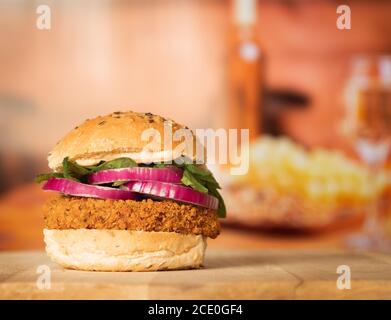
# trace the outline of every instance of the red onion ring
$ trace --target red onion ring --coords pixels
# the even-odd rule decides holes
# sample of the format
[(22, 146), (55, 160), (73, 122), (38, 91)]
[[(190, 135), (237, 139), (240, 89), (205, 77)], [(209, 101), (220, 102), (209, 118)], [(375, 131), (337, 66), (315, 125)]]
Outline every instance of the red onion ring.
[(217, 210), (219, 201), (217, 198), (208, 194), (196, 191), (189, 187), (184, 186), (180, 185), (156, 181), (136, 181), (124, 184), (122, 187), (127, 190), (153, 196), (189, 203), (195, 205)]
[(181, 183), (183, 172), (179, 169), (174, 167), (160, 168), (138, 167), (128, 168), (114, 169), (104, 170), (94, 173), (90, 174), (87, 179), (89, 184), (99, 184), (110, 183), (118, 181), (137, 181), (141, 180), (146, 181), (159, 181), (171, 183)]
[(129, 200), (130, 199), (135, 200), (139, 197), (135, 193), (125, 190), (107, 187), (96, 186), (85, 184), (68, 179), (60, 178), (50, 178), (43, 186), (43, 190), (56, 191), (69, 195), (84, 197), (100, 198), (103, 199)]

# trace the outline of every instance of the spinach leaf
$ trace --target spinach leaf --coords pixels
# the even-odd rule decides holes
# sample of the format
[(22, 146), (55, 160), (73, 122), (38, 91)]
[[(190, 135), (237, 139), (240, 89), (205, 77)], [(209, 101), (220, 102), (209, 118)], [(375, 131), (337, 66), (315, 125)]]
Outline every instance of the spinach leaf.
[(206, 176), (211, 175), (211, 172), (209, 170), (202, 168), (199, 166), (192, 164), (185, 164), (185, 168), (192, 173), (199, 176)]
[(216, 188), (214, 188), (211, 186), (210, 185), (208, 189), (210, 194), (216, 197), (219, 201), (217, 213), (220, 218), (225, 218), (226, 216), (226, 207), (223, 199), (221, 195)]
[(99, 163), (95, 165), (86, 166), (84, 167), (92, 172), (94, 172), (98, 171), (99, 166), (103, 164), (104, 163), (106, 162), (104, 161), (100, 161)]
[(86, 175), (90, 173), (90, 170), (82, 166), (77, 164), (76, 162), (72, 161), (67, 157), (63, 159), (63, 164), (62, 162), (63, 168), (63, 172), (64, 178), (66, 178), (76, 180), (80, 180)]
[(114, 187), (118, 187), (121, 186), (126, 183), (130, 181), (116, 181), (112, 183), (113, 188)]
[(211, 172), (207, 168), (188, 163), (178, 164), (174, 162), (177, 167), (183, 169), (183, 176), (181, 181), (184, 185), (189, 186), (195, 190), (200, 191), (198, 192), (208, 193), (214, 196), (219, 200), (219, 204), (217, 212), (219, 217), (222, 218), (226, 217), (226, 207), (223, 199), (221, 195), (217, 189), (221, 189), (220, 185), (216, 180)]
[(154, 163), (153, 166), (155, 168), (165, 168), (167, 165), (168, 164), (162, 163)]
[(218, 183), (211, 172), (206, 168), (202, 168), (202, 167), (191, 164), (186, 164), (184, 169), (190, 171), (193, 175), (197, 177), (197, 179), (207, 183), (214, 188), (216, 188), (221, 189)]
[(129, 158), (118, 158), (107, 162), (101, 161), (98, 165), (86, 166), (81, 166), (67, 157), (63, 159), (62, 166), (62, 173), (53, 173), (41, 174), (36, 177), (35, 181), (38, 183), (45, 181), (53, 177), (72, 179), (72, 180), (85, 182), (86, 176), (91, 173), (103, 170), (120, 168), (135, 167), (137, 166), (137, 163), (133, 160)]
[(207, 193), (208, 191), (208, 189), (199, 181), (192, 175), (189, 171), (185, 170), (182, 177), (181, 181), (184, 185), (189, 186), (198, 191), (203, 193)]
[(95, 172), (98, 171), (106, 170), (111, 169), (126, 168), (137, 167), (137, 163), (132, 159), (131, 158), (121, 157), (123, 158), (119, 158), (109, 161), (105, 162), (99, 165), (95, 170)]
[(41, 182), (49, 180), (51, 178), (62, 178), (64, 177), (62, 173), (56, 172), (51, 172), (53, 173), (38, 174), (35, 178), (35, 182), (37, 183), (41, 183)]

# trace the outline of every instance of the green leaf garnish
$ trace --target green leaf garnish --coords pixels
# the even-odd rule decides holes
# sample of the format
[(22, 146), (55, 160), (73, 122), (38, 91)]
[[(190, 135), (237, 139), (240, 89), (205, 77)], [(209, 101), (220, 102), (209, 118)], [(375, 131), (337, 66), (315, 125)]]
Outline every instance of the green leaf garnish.
[(205, 177), (211, 175), (211, 172), (208, 170), (200, 167), (193, 164), (185, 164), (186, 170), (187, 170), (194, 174), (199, 176), (203, 176)]
[(90, 173), (90, 170), (82, 166), (77, 164), (76, 162), (72, 161), (67, 157), (63, 159), (63, 164), (62, 162), (63, 168), (63, 172), (64, 178), (66, 178), (76, 180), (81, 180), (82, 178)]
[(192, 164), (184, 164), (183, 167), (184, 171), (182, 180), (180, 181), (184, 184), (191, 187), (196, 190), (202, 192), (207, 192), (212, 195), (216, 197), (219, 201), (219, 206), (217, 212), (219, 217), (222, 218), (226, 217), (226, 209), (224, 201), (217, 189), (222, 189), (218, 183), (211, 172), (206, 168)]
[(219, 201), (217, 213), (220, 218), (225, 218), (226, 216), (226, 207), (223, 199), (221, 195), (217, 189), (212, 187), (209, 188), (209, 193), (217, 198), (218, 198)]
[(206, 168), (194, 165), (195, 164), (186, 164), (185, 166), (185, 170), (189, 171), (200, 180), (204, 182), (208, 183), (208, 185), (214, 188), (221, 189), (218, 183), (211, 172)]
[(155, 168), (165, 168), (167, 165), (168, 164), (162, 163), (154, 163), (153, 166)]
[(53, 172), (51, 173), (39, 174), (35, 177), (35, 181), (36, 183), (40, 183), (44, 181), (46, 181), (52, 178), (64, 178), (64, 175), (61, 173), (57, 172)]
[(92, 172), (94, 172), (98, 171), (100, 165), (101, 165), (105, 163), (105, 161), (100, 161), (99, 163), (95, 165), (85, 166), (84, 167)]
[(208, 190), (196, 177), (192, 175), (190, 171), (185, 170), (182, 177), (181, 181), (184, 185), (189, 186), (198, 191), (203, 193), (207, 193), (208, 191)]
[(121, 186), (126, 183), (130, 181), (116, 181), (112, 183), (113, 188), (114, 187), (118, 187)]
[(98, 171), (106, 170), (111, 169), (128, 168), (137, 167), (137, 164), (133, 159), (129, 158), (121, 157), (123, 158), (119, 158), (109, 161), (105, 162), (96, 167), (95, 172)]

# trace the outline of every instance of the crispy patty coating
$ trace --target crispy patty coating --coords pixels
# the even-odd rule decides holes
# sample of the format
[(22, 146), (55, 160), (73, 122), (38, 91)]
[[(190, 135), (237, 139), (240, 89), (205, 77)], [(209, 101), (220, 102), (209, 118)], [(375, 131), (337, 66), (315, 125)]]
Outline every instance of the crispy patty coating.
[(65, 196), (58, 196), (48, 201), (44, 207), (44, 215), (45, 227), (49, 229), (102, 229), (133, 230), (175, 232), (187, 234), (201, 234), (212, 238), (216, 238), (220, 231), (220, 227), (216, 211), (188, 204), (183, 204), (168, 200), (161, 201), (157, 201), (150, 199), (144, 199), (140, 201), (128, 200), (111, 200)]

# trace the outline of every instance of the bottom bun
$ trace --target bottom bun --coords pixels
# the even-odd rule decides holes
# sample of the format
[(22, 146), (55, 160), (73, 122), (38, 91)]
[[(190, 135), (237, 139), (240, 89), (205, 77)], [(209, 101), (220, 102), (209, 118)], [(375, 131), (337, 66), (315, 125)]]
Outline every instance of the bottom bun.
[(150, 271), (197, 268), (202, 266), (206, 244), (206, 237), (201, 235), (183, 234), (172, 232), (154, 232), (119, 230), (78, 229), (66, 230), (44, 229), (44, 238), (46, 245), (46, 251), (52, 260), (66, 268), (93, 271)]

